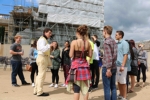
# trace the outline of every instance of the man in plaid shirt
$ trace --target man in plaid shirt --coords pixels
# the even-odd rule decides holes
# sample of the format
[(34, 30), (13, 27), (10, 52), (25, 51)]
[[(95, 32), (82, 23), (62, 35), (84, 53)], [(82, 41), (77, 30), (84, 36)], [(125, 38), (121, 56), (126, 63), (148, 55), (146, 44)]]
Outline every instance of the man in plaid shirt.
[(115, 82), (116, 84), (116, 68), (117, 52), (117, 45), (114, 39), (111, 38), (111, 36), (113, 28), (110, 26), (105, 26), (103, 32), (103, 36), (105, 39), (103, 46), (104, 50), (103, 62), (102, 77), (104, 89), (104, 96), (105, 100), (117, 100), (116, 86)]

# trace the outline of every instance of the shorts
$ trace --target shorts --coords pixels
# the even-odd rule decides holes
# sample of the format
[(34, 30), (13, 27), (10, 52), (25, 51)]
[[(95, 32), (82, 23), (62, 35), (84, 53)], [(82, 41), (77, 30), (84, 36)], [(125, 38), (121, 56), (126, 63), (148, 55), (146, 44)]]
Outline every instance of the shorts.
[(124, 67), (124, 71), (122, 72), (120, 72), (120, 67), (117, 67), (116, 80), (118, 82), (121, 84), (126, 84), (127, 71), (127, 67)]
[(74, 83), (73, 84), (73, 89), (74, 93), (80, 93), (80, 89), (81, 90), (79, 86)]

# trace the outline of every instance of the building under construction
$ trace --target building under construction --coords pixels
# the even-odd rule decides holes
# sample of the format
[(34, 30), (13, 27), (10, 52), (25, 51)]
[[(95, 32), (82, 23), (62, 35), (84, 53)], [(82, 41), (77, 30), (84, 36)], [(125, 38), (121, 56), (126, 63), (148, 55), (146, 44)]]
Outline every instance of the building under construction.
[(75, 36), (76, 28), (80, 25), (85, 24), (90, 27), (89, 28), (89, 32), (91, 35), (94, 34), (98, 35), (99, 40), (102, 41), (102, 29), (104, 25), (104, 1), (102, 0), (39, 0), (39, 6), (36, 8), (32, 6), (30, 7), (19, 6), (15, 5), (10, 13), (10, 15), (8, 25), (8, 37), (6, 37), (8, 43), (12, 43), (13, 42), (13, 38), (16, 34), (20, 34), (23, 38), (22, 40), (22, 44), (30, 44), (33, 39), (38, 39), (42, 34), (43, 28), (48, 27), (52, 29), (53, 33), (55, 36), (48, 41), (52, 41), (54, 40), (58, 41), (58, 42), (61, 47), (66, 40), (67, 40), (71, 41), (76, 38)]

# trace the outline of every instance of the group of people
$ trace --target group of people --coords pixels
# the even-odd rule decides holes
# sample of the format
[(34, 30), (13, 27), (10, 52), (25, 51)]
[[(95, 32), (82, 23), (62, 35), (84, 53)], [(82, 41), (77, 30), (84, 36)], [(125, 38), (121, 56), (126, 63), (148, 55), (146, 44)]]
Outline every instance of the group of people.
[[(103, 31), (103, 35), (105, 39), (104, 41), (103, 48), (104, 49), (103, 64), (102, 77), (104, 89), (104, 96), (105, 100), (117, 100), (117, 98), (121, 100), (127, 100), (127, 93), (131, 93), (134, 92), (134, 86), (138, 86), (136, 87), (140, 86), (139, 82), (141, 71), (143, 75), (143, 82), (141, 86), (142, 88), (145, 84), (146, 78), (146, 69), (148, 68), (147, 63), (147, 53), (143, 48), (144, 45), (140, 44), (139, 43), (138, 48), (136, 48), (134, 40), (125, 40), (123, 39), (124, 35), (125, 35), (123, 31), (116, 31), (115, 39), (117, 40), (117, 44), (115, 41), (111, 36), (113, 28), (110, 26), (105, 26)], [(118, 87), (119, 93), (117, 97), (116, 86), (116, 82), (118, 83)], [(135, 76), (137, 76), (137, 84), (135, 85)], [(131, 84), (131, 88), (129, 90), (128, 87), (129, 83)], [(129, 79), (129, 77), (130, 75), (131, 79)], [(131, 82), (128, 81), (131, 80)]]
[[(124, 35), (124, 31), (116, 31), (115, 39), (119, 42), (116, 42), (111, 36), (113, 29), (111, 26), (105, 26), (103, 30), (104, 43), (103, 44), (103, 54), (100, 50), (100, 43), (97, 35), (90, 36), (88, 32), (88, 28), (86, 25), (82, 25), (77, 28), (76, 33), (76, 40), (71, 41), (73, 42), (66, 41), (64, 45), (65, 46), (62, 50), (61, 58), (60, 55), (60, 50), (57, 41), (53, 41), (50, 45), (47, 40), (52, 36), (52, 30), (48, 28), (44, 28), (43, 35), (37, 40), (39, 41), (34, 41), (31, 47), (29, 55), (30, 59), (30, 63), (32, 67), (31, 76), (31, 81), (34, 88), (34, 95), (41, 96), (47, 96), (50, 94), (43, 92), (43, 83), (45, 79), (47, 67), (51, 66), (52, 82), (48, 87), (53, 87), (58, 88), (59, 78), (59, 68), (62, 67), (64, 72), (64, 83), (62, 86), (66, 87), (68, 92), (74, 90), (74, 99), (79, 100), (80, 96), (80, 90), (84, 96), (84, 100), (88, 100), (89, 93), (93, 90), (98, 88), (99, 81), (100, 77), (100, 70), (102, 66), (102, 79), (104, 92), (104, 96), (105, 100), (117, 100), (117, 98), (121, 100), (127, 100), (127, 93), (131, 93), (134, 92), (134, 86), (141, 86), (142, 88), (145, 84), (146, 79), (147, 59), (147, 52), (143, 48), (144, 45), (140, 44), (139, 43), (138, 48), (136, 48), (134, 40), (123, 40)], [(11, 65), (12, 63), (12, 86), (18, 87), (16, 79), (16, 75), (18, 74), (21, 80), (23, 85), (28, 85), (31, 83), (27, 83), (24, 78), (23, 71), (22, 73), (21, 57), (24, 53), (20, 44), (21, 36), (16, 35), (15, 38), (15, 43), (11, 46), (10, 50), (10, 54), (12, 54)], [(69, 71), (72, 69), (76, 70), (76, 81), (73, 82), (69, 81)], [(139, 84), (140, 76), (141, 71), (143, 75), (143, 81), (142, 85)], [(116, 82), (118, 82), (119, 95), (117, 97), (116, 86)], [(34, 82), (34, 75), (36, 72), (36, 82)], [(137, 76), (137, 84), (135, 85), (135, 76)], [(132, 88), (128, 89), (129, 82)], [(130, 75), (131, 79), (128, 79)]]

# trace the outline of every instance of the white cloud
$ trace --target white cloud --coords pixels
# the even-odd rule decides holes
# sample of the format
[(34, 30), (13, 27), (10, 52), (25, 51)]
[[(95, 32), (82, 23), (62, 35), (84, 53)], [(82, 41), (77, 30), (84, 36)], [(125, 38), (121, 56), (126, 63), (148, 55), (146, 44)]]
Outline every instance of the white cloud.
[(31, 3), (32, 3), (32, 2), (37, 4), (39, 0), (26, 0), (26, 2)]
[[(135, 41), (150, 40), (150, 27), (149, 29), (150, 23), (150, 11), (149, 13), (150, 5), (150, 1), (147, 1), (149, 0), (143, 2), (143, 0), (137, 0), (135, 3), (135, 0), (127, 0), (123, 2), (121, 1), (123, 0), (105, 0), (105, 17), (106, 25), (110, 25), (113, 26), (114, 30), (123, 30), (125, 34), (125, 39), (134, 39)], [(113, 31), (114, 32), (115, 34), (115, 31)], [(114, 38), (114, 33), (113, 35)]]

